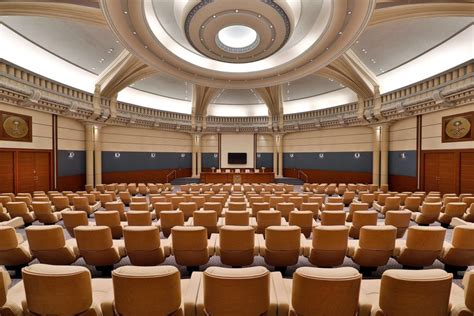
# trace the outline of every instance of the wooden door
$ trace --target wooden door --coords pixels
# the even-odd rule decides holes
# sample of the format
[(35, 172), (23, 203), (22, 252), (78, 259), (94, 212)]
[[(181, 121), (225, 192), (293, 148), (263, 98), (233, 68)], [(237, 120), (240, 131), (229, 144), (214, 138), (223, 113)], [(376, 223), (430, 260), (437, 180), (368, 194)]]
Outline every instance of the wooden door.
[(35, 167), (35, 152), (19, 151), (18, 154), (18, 164), (17, 168), (18, 172), (17, 184), (17, 192), (31, 192), (35, 191), (34, 173)]
[(1, 151), (0, 154), (0, 192), (11, 193), (15, 192), (15, 185), (14, 178), (15, 180), (14, 173), (15, 175), (14, 168), (14, 151)]
[(460, 155), (460, 193), (474, 193), (474, 152), (461, 152)]
[(51, 165), (50, 154), (49, 152), (36, 152), (35, 155), (34, 183), (35, 191), (44, 191), (46, 192), (50, 190), (50, 169)]
[(424, 156), (424, 190), (428, 192), (433, 191), (439, 191), (438, 181), (439, 175), (438, 169), (439, 163), (439, 153), (426, 153)]
[(428, 192), (433, 191), (439, 191), (443, 194), (448, 193), (457, 193), (458, 173), (458, 166), (457, 157), (455, 152), (437, 152), (435, 153), (424, 153), (424, 190)]
[(50, 188), (51, 160), (49, 152), (40, 152), (18, 151), (18, 192), (48, 191)]
[(439, 172), (438, 183), (439, 190), (442, 194), (449, 193), (457, 193), (458, 189), (457, 187), (458, 179), (458, 164), (457, 157), (455, 152), (449, 152), (445, 153), (440, 153), (439, 155), (438, 174)]

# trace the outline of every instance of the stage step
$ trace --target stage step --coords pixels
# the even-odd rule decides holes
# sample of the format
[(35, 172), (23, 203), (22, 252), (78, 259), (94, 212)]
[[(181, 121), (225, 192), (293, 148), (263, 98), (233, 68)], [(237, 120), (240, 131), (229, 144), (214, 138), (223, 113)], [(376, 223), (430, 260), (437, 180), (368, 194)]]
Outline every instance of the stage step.
[(296, 185), (303, 185), (304, 183), (303, 181), (297, 178), (285, 177), (281, 177), (283, 178), (275, 178), (274, 182), (276, 183), (280, 183)]
[(200, 179), (199, 178), (187, 177), (183, 177), (181, 178), (177, 178), (171, 181), (171, 184), (174, 185), (181, 185), (195, 183), (199, 183), (200, 181)]

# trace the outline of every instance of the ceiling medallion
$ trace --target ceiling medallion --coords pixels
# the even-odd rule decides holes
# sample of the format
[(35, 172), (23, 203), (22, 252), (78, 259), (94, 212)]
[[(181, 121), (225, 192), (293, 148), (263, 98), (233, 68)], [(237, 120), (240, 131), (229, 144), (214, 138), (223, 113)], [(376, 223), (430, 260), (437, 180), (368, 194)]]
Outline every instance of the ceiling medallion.
[(204, 0), (195, 5), (186, 17), (184, 28), (187, 39), (196, 50), (212, 59), (232, 63), (247, 63), (265, 58), (275, 53), (288, 41), (291, 29), (289, 17), (283, 9), (272, 0), (258, 0), (259, 6), (251, 6), (239, 3), (239, 8), (232, 2), (224, 3), (210, 0)]

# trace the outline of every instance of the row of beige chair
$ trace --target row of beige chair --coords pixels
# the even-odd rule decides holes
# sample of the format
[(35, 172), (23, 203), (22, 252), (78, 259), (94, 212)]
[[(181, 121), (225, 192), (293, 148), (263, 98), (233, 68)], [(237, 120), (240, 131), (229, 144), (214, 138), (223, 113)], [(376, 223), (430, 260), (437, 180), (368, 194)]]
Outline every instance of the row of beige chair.
[(114, 183), (110, 184), (97, 184), (94, 189), (94, 185), (86, 184), (84, 189), (88, 192), (94, 191), (96, 190), (102, 193), (106, 191), (112, 191), (116, 193), (121, 192), (127, 191), (134, 195), (139, 194), (144, 195), (152, 193), (159, 193), (173, 190), (173, 187), (171, 183), (138, 183), (138, 185), (135, 183)]
[(321, 226), (313, 228), (313, 240), (306, 240), (298, 226), (271, 226), (266, 228), (265, 235), (255, 233), (254, 227), (248, 226), (222, 226), (217, 234), (211, 234), (210, 239), (204, 226), (176, 226), (171, 229), (171, 239), (160, 240), (159, 229), (155, 226), (128, 226), (123, 229), (124, 240), (113, 240), (111, 229), (106, 226), (79, 226), (74, 229), (76, 239), (65, 240), (64, 233), (60, 226), (31, 226), (26, 229), (28, 243), (22, 243), (22, 238), (10, 227), (0, 227), (0, 236), (3, 241), (0, 250), (0, 264), (16, 269), (31, 262), (35, 256), (41, 263), (56, 264), (71, 264), (81, 256), (87, 264), (96, 266), (98, 270), (106, 272), (111, 270), (112, 266), (128, 255), (133, 265), (155, 265), (161, 263), (169, 255), (174, 255), (177, 263), (193, 269), (208, 262), (212, 255), (220, 256), (222, 264), (233, 266), (244, 266), (252, 264), (256, 255), (262, 256), (267, 264), (282, 269), (297, 263), (302, 254), (313, 264), (320, 267), (334, 267), (342, 264), (346, 256), (362, 267), (361, 271), (369, 273), (378, 267), (386, 265), (392, 256), (403, 266), (420, 268), (432, 265), (437, 258), (445, 264), (445, 268), (450, 271), (461, 271), (474, 264), (474, 225), (457, 226), (454, 230), (451, 243), (444, 243), (445, 229), (440, 227), (429, 227), (413, 226), (408, 229), (407, 240), (396, 241), (396, 227), (388, 226), (365, 226), (360, 228), (360, 240), (348, 240), (349, 228), (345, 226)]
[(233, 316), (242, 315), (294, 316), (299, 315), (393, 315), (416, 316), (421, 312), (425, 315), (472, 315), (474, 308), (474, 272), (466, 273), (463, 280), (464, 290), (452, 282), (452, 275), (442, 270), (411, 271), (401, 270), (390, 270), (385, 272), (380, 280), (363, 280), (360, 274), (353, 268), (326, 269), (305, 267), (297, 269), (292, 279), (283, 279), (279, 272), (271, 272), (263, 267), (233, 269), (210, 266), (205, 272), (194, 272), (190, 279), (180, 280), (179, 271), (173, 266), (141, 267), (128, 266), (114, 269), (111, 279), (92, 279), (89, 271), (83, 267), (36, 264), (22, 269), (23, 280), (8, 290), (11, 281), (6, 271), (0, 271), (0, 314), (5, 315), (20, 315), (24, 313), (38, 315), (219, 315)]

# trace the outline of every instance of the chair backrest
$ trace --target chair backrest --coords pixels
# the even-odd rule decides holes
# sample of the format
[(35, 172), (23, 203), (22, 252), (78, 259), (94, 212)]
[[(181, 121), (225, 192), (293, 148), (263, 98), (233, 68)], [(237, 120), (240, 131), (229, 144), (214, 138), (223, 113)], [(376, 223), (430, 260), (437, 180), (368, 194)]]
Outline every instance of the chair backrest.
[(353, 215), (353, 221), (352, 225), (359, 228), (368, 225), (377, 225), (377, 221), (378, 213), (375, 211), (355, 211)]
[[(170, 315), (177, 311), (181, 308), (181, 297), (180, 274), (177, 268), (172, 266), (141, 267), (133, 266), (125, 266), (115, 269), (112, 274), (112, 278), (114, 291), (114, 306), (119, 315)], [(159, 304), (149, 304), (152, 302), (159, 302)]]
[(391, 210), (397, 210), (400, 208), (401, 198), (398, 196), (392, 197), (394, 196), (389, 196), (391, 197), (387, 197), (385, 201), (385, 209), (386, 211)]
[(405, 199), (404, 207), (409, 210), (413, 212), (415, 212), (419, 210), (419, 206), (421, 205), (422, 199), (420, 196), (410, 196)]
[(176, 261), (179, 265), (192, 266), (198, 266), (207, 263), (209, 259), (208, 245), (207, 232), (205, 227), (201, 226), (175, 226), (171, 229), (172, 243), (172, 250)]
[(300, 252), (301, 229), (297, 226), (290, 225), (292, 226), (271, 226), (266, 228), (265, 233), (265, 253), (264, 255), (266, 263), (275, 266), (289, 266), (297, 263)]
[(251, 264), (254, 259), (254, 248), (255, 238), (254, 229), (250, 226), (226, 226), (221, 227), (219, 234), (220, 255), (222, 263), (234, 266), (242, 266)]
[(289, 215), (291, 211), (295, 210), (295, 206), (293, 203), (289, 202), (283, 202), (277, 204), (276, 209), (277, 210), (281, 212), (281, 216), (285, 218), (287, 220), (289, 219)]
[(380, 225), (378, 226), (365, 226), (361, 228), (359, 244), (360, 248), (370, 250), (393, 250), (395, 245), (396, 233), (396, 227), (389, 225)]
[(425, 251), (439, 251), (442, 249), (445, 236), (447, 230), (438, 226), (424, 227), (426, 226), (412, 226), (408, 228), (406, 244), (407, 249)]
[(2, 311), (2, 307), (4, 306), (7, 301), (7, 297), (8, 289), (11, 283), (11, 279), (9, 274), (7, 270), (6, 270), (2, 267), (0, 267), (0, 312)]
[(296, 209), (301, 210), (301, 208), (303, 201), (303, 197), (297, 196), (291, 196), (288, 200), (288, 202), (293, 203)]
[(257, 225), (256, 232), (260, 234), (265, 233), (265, 229), (270, 226), (276, 226), (281, 225), (281, 214), (279, 211), (267, 210), (263, 210), (258, 212), (256, 219), (257, 221)]
[(465, 212), (467, 208), (467, 204), (463, 202), (450, 202), (446, 204), (446, 207), (444, 213), (449, 216), (456, 217), (462, 217), (462, 216)]
[(88, 211), (90, 208), (89, 203), (87, 197), (79, 196), (73, 198), (73, 202), (75, 210), (81, 210)]
[(146, 202), (131, 202), (130, 205), (130, 210), (133, 211), (149, 211), (149, 204)]
[(121, 227), (120, 218), (118, 211), (98, 211), (94, 214), (96, 225), (99, 226), (107, 226), (112, 228), (113, 227)]
[(65, 247), (65, 239), (63, 230), (61, 226), (57, 225), (50, 225), (44, 226), (35, 225), (27, 227), (25, 230), (28, 240), (29, 247), (32, 252), (52, 250), (56, 250)]
[(163, 251), (160, 246), (160, 235), (158, 227), (154, 226), (128, 226), (123, 228), (123, 232), (124, 242), (128, 257), (133, 265), (139, 265), (143, 266), (156, 265), (162, 263), (165, 259)]
[(344, 204), (341, 202), (333, 203), (329, 202), (325, 204), (325, 210), (328, 211), (343, 211), (344, 209)]
[[(359, 304), (359, 294), (362, 276), (357, 270), (351, 267), (333, 268), (324, 268), (302, 267), (297, 269), (293, 275), (293, 280), (291, 300), (294, 315), (354, 315), (358, 314)], [(318, 293), (318, 295), (313, 294)]]
[(249, 225), (250, 217), (250, 216), (249, 212), (245, 211), (232, 211), (230, 210), (225, 213), (225, 225), (230, 225), (245, 226)]
[(171, 197), (172, 208), (173, 210), (177, 210), (179, 208), (179, 204), (182, 202), (186, 202), (186, 201), (185, 197), (181, 196), (175, 196)]
[(269, 308), (270, 302), (270, 272), (264, 267), (255, 267), (236, 269), (217, 267), (208, 267), (204, 273), (203, 286), (204, 284), (204, 304), (205, 312), (210, 315), (223, 315), (230, 316), (253, 315), (264, 315)]
[(402, 210), (400, 211), (388, 211), (385, 215), (385, 225), (392, 225), (396, 227), (398, 228), (396, 229), (404, 228), (408, 228), (410, 223), (412, 212), (408, 210)]
[(177, 226), (184, 226), (184, 215), (182, 211), (176, 210), (178, 211), (163, 211), (160, 213), (160, 217), (161, 229), (166, 238), (167, 237), (171, 234), (171, 231), (172, 227)]
[(74, 228), (78, 226), (85, 226), (89, 225), (89, 223), (87, 217), (87, 213), (84, 211), (75, 211), (67, 210), (62, 212), (62, 216), (64, 225), (68, 231), (71, 235), (72, 236), (74, 236)]
[(442, 270), (437, 269), (421, 270), (403, 270), (391, 269), (384, 272), (381, 279), (379, 305), (384, 315), (400, 315), (413, 316), (420, 315), (421, 310), (423, 315), (449, 315), (449, 301), (452, 279), (452, 275)]
[(127, 212), (127, 221), (129, 226), (148, 226), (152, 225), (152, 214), (148, 211), (131, 211)]
[(22, 271), (26, 297), (27, 310), (35, 315), (76, 315), (84, 313), (90, 309), (93, 301), (90, 271), (87, 268), (78, 266), (56, 266), (41, 264), (37, 264), (25, 267)]
[(380, 205), (384, 206), (385, 204), (386, 199), (391, 196), (389, 195), (391, 194), (384, 193), (382, 193), (378, 195), (377, 199), (377, 203)]
[(346, 214), (344, 211), (327, 211), (327, 210), (322, 212), (321, 217), (321, 225), (343, 225), (345, 224)]
[(429, 218), (435, 218), (437, 219), (441, 209), (441, 202), (424, 202), (422, 206), (421, 211), (422, 215)]
[(6, 205), (7, 210), (11, 217), (16, 217), (21, 216), (28, 213), (29, 211), (26, 203), (24, 202), (8, 202)]
[(258, 212), (261, 211), (266, 210), (270, 210), (270, 204), (267, 202), (254, 202), (251, 207), (252, 207), (252, 215), (253, 217), (257, 217)]
[(228, 209), (232, 211), (245, 211), (247, 208), (246, 202), (229, 202), (228, 205)]
[(182, 211), (184, 215), (185, 220), (193, 216), (193, 212), (197, 210), (197, 204), (194, 202), (180, 202), (179, 205), (178, 209)]
[(193, 215), (193, 225), (196, 226), (202, 226), (206, 228), (208, 232), (208, 237), (212, 233), (217, 233), (217, 226), (218, 216), (216, 211), (214, 210), (201, 210), (199, 211), (195, 211)]

